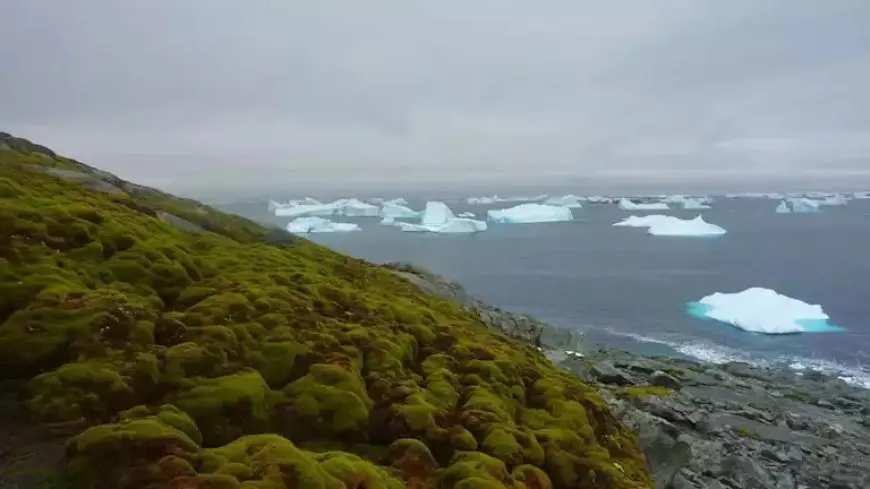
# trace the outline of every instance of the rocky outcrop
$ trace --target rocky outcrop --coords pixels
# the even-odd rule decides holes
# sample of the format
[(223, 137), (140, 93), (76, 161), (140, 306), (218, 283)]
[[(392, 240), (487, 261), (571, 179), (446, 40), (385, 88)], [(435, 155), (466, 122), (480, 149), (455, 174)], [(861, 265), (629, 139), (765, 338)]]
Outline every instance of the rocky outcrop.
[[(870, 391), (851, 386), (841, 380), (814, 373), (803, 377), (790, 371), (760, 369), (744, 364), (706, 365), (678, 360), (654, 359), (601, 348), (582, 359), (567, 358), (562, 364), (584, 378), (597, 382), (612, 410), (637, 434), (658, 489), (813, 489), (818, 488), (863, 489), (870, 487)], [(600, 376), (601, 365), (606, 365), (607, 376)], [(634, 384), (624, 384), (630, 377)]]

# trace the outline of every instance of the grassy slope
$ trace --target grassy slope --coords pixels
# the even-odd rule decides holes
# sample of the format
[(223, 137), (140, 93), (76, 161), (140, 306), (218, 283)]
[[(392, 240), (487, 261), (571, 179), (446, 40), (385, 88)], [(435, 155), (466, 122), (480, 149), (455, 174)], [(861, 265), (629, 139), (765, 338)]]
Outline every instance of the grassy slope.
[[(354, 487), (516, 487), (651, 488), (635, 438), (613, 418), (594, 389), (552, 366), (537, 350), (490, 330), (454, 304), (429, 296), (390, 272), (298, 238), (287, 245), (271, 244), (258, 224), (150, 189), (136, 186), (35, 145), (0, 134), (0, 346), (0, 375), (29, 379), (25, 403), (37, 421), (73, 430), (67, 445), (70, 487), (106, 488), (163, 487), (233, 488)], [(108, 193), (50, 173), (44, 167), (84, 172), (123, 191)], [(171, 213), (212, 232), (187, 232), (168, 224), (159, 212)]]

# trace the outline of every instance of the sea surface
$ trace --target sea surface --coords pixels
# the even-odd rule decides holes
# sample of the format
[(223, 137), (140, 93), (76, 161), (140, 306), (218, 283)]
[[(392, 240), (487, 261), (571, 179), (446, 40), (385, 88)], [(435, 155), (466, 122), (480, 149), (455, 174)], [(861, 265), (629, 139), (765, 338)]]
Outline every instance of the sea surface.
[[(776, 214), (774, 200), (717, 198), (710, 210), (702, 211), (707, 221), (727, 228), (728, 235), (718, 238), (653, 237), (640, 228), (616, 228), (611, 225), (631, 214), (611, 204), (590, 204), (574, 211), (574, 222), (534, 224), (491, 224), (488, 231), (472, 235), (443, 235), (401, 232), (397, 227), (378, 225), (379, 218), (339, 219), (360, 223), (362, 232), (309, 235), (312, 239), (338, 251), (375, 262), (402, 261), (416, 264), (461, 282), (471, 294), (502, 308), (532, 314), (557, 326), (581, 330), (589, 341), (646, 354), (688, 357), (709, 362), (742, 361), (765, 365), (782, 365), (836, 372), (850, 382), (870, 386), (870, 200), (854, 200), (844, 207), (826, 206), (818, 214)], [(767, 287), (791, 297), (822, 306), (840, 332), (775, 335), (753, 334), (718, 322), (701, 320), (686, 314), (686, 303), (716, 292), (737, 292), (749, 287)], [(224, 208), (258, 219), (283, 224), (289, 219), (270, 216), (263, 201)], [(483, 206), (448, 201), (454, 212), (471, 211), (483, 218), (487, 208), (504, 208), (514, 204)], [(673, 210), (662, 213), (692, 218), (698, 211)], [(407, 197), (414, 209), (424, 204)]]

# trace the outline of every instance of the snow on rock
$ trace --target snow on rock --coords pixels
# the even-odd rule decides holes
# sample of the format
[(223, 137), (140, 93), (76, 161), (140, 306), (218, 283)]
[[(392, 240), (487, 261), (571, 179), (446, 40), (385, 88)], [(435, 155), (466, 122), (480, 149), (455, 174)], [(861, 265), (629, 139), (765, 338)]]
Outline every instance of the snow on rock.
[(351, 223), (343, 223), (335, 222), (319, 217), (300, 217), (290, 222), (286, 228), (289, 232), (298, 234), (311, 233), (341, 232), (360, 231), (361, 229), (357, 224)]
[(571, 208), (582, 208), (582, 204), (580, 202), (581, 198), (573, 195), (564, 195), (566, 196), (554, 197), (550, 197), (544, 200), (543, 205), (561, 206)]
[(769, 334), (789, 334), (811, 332), (837, 331), (841, 328), (828, 323), (829, 318), (820, 305), (815, 305), (782, 295), (771, 289), (754, 287), (735, 293), (724, 293), (718, 292), (707, 296), (696, 302), (687, 303), (687, 312), (693, 316), (713, 319), (750, 332)]
[(648, 234), (658, 236), (674, 236), (697, 237), (720, 236), (728, 233), (725, 229), (717, 225), (706, 222), (700, 215), (692, 219), (681, 219), (673, 216), (659, 215), (649, 215), (645, 216), (631, 216), (621, 221), (614, 224), (614, 226), (623, 227), (644, 227), (648, 228)]
[(500, 223), (530, 223), (553, 222), (569, 221), (573, 220), (573, 215), (570, 208), (567, 207), (530, 203), (518, 205), (510, 208), (498, 210), (491, 210), (487, 211), (487, 220)]
[(641, 211), (669, 210), (668, 204), (663, 202), (647, 203), (636, 203), (623, 197), (619, 202), (619, 207), (624, 210)]
[(385, 202), (380, 210), (379, 215), (384, 218), (401, 219), (417, 219), (421, 217), (422, 213), (414, 210), (402, 204), (387, 202)]
[(457, 218), (445, 203), (437, 201), (430, 201), (423, 212), (420, 224), (413, 224), (401, 222), (394, 223), (403, 231), (410, 232), (426, 232), (450, 234), (459, 233), (474, 233), (484, 231), (488, 228), (486, 222), (472, 219), (462, 218)]

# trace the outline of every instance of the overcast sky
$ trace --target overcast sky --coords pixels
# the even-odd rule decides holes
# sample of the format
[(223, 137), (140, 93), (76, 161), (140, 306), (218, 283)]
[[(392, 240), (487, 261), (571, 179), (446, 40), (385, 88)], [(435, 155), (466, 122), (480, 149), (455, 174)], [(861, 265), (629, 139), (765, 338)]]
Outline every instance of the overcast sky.
[(119, 1), (115, 0), (9, 0), (0, 11), (0, 128), (136, 181), (170, 188), (248, 188), (330, 182), (435, 181), (555, 181), (570, 177), (615, 177), (631, 179), (755, 178), (870, 174), (870, 0), (559, 0), (543, 1), (475, 0), (270, 1), (190, 0)]

